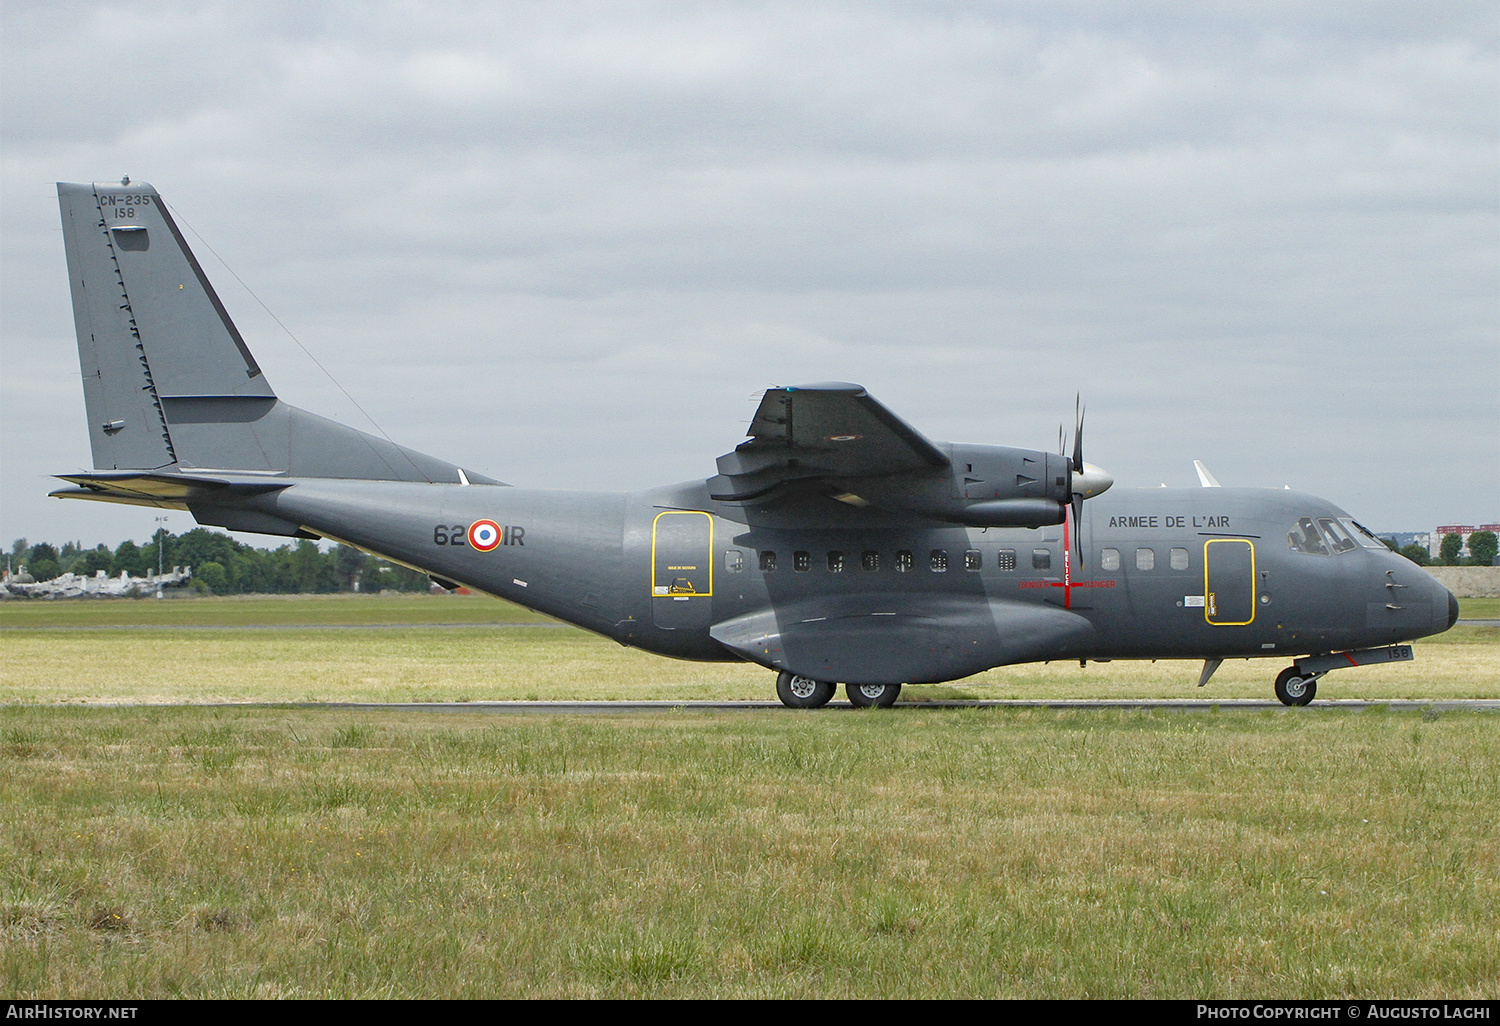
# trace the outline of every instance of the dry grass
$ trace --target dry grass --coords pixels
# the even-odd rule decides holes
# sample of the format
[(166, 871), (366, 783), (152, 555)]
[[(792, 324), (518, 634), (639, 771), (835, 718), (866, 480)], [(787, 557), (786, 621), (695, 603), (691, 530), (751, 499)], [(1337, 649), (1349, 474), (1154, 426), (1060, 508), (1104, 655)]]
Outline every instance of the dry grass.
[(284, 710), (0, 709), (0, 989), (15, 996), (524, 997), (1497, 997), (1500, 974), (1500, 785), (1494, 716), (1292, 711), (1185, 714), (908, 709), (887, 713), (684, 712), (582, 718)]
[[(698, 664), (667, 660), (544, 620), (507, 603), (480, 597), (327, 597), (0, 604), (0, 703), (122, 703), (358, 701), (457, 701), (513, 699), (768, 699), (774, 696), (772, 673), (748, 664)], [(1202, 692), (1194, 687), (1201, 663), (1186, 661), (1036, 664), (992, 670), (953, 685), (908, 689), (907, 697), (1014, 698), (1154, 697), (1266, 698), (1283, 660), (1229, 661)], [(1417, 661), (1333, 673), (1319, 685), (1323, 696), (1367, 699), (1500, 697), (1500, 629), (1461, 627), (1417, 644)], [(326, 628), (297, 626), (306, 623), (339, 625)]]

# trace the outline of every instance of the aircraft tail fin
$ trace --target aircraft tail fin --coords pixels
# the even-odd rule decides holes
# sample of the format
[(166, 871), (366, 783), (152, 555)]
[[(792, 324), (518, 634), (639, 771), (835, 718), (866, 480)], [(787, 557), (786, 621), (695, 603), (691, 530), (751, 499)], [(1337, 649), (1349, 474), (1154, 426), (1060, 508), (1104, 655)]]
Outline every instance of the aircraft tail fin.
[(57, 184), (95, 469), (188, 472), (206, 469), (312, 477), (495, 484), (499, 482), (285, 404), (277, 398), (156, 190), (146, 183)]

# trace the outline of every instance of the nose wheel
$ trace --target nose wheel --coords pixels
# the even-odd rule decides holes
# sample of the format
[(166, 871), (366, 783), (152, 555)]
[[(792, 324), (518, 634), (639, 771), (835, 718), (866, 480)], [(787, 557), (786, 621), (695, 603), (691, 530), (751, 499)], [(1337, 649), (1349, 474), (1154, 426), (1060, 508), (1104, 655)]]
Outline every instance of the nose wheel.
[(783, 671), (777, 677), (777, 696), (786, 707), (800, 709), (820, 707), (828, 703), (834, 694), (836, 685), (830, 682), (820, 681)]
[(1282, 671), (1276, 679), (1274, 687), (1277, 698), (1286, 706), (1304, 706), (1312, 701), (1316, 692), (1316, 682), (1319, 674), (1304, 672), (1293, 666)]

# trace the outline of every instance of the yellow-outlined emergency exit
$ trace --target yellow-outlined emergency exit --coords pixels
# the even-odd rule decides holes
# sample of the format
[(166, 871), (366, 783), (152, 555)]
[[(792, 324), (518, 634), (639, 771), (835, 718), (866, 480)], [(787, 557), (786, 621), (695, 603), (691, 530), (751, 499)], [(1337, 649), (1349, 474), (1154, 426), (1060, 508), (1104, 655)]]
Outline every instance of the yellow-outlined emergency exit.
[(1253, 541), (1241, 538), (1214, 538), (1206, 541), (1204, 546), (1205, 616), (1208, 623), (1223, 626), (1238, 626), (1251, 624), (1255, 616), (1255, 558)]

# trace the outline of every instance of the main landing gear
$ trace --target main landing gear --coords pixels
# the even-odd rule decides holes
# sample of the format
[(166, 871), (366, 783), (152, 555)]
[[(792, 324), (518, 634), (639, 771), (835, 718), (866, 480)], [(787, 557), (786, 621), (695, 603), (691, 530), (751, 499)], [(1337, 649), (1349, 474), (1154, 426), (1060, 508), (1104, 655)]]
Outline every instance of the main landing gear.
[(789, 708), (818, 708), (828, 703), (835, 693), (836, 685), (829, 682), (819, 681), (782, 670), (777, 679), (777, 695), (781, 702)]
[(856, 707), (873, 707), (884, 708), (893, 705), (899, 695), (901, 688), (901, 684), (886, 684), (864, 685), (846, 684), (845, 688), (849, 701)]
[[(833, 697), (837, 686), (833, 683), (817, 680), (783, 671), (777, 677), (777, 694), (780, 701), (789, 708), (816, 708), (826, 705)], [(851, 704), (857, 707), (888, 707), (896, 701), (901, 689), (901, 684), (887, 684), (867, 685), (845, 684), (845, 690)]]

